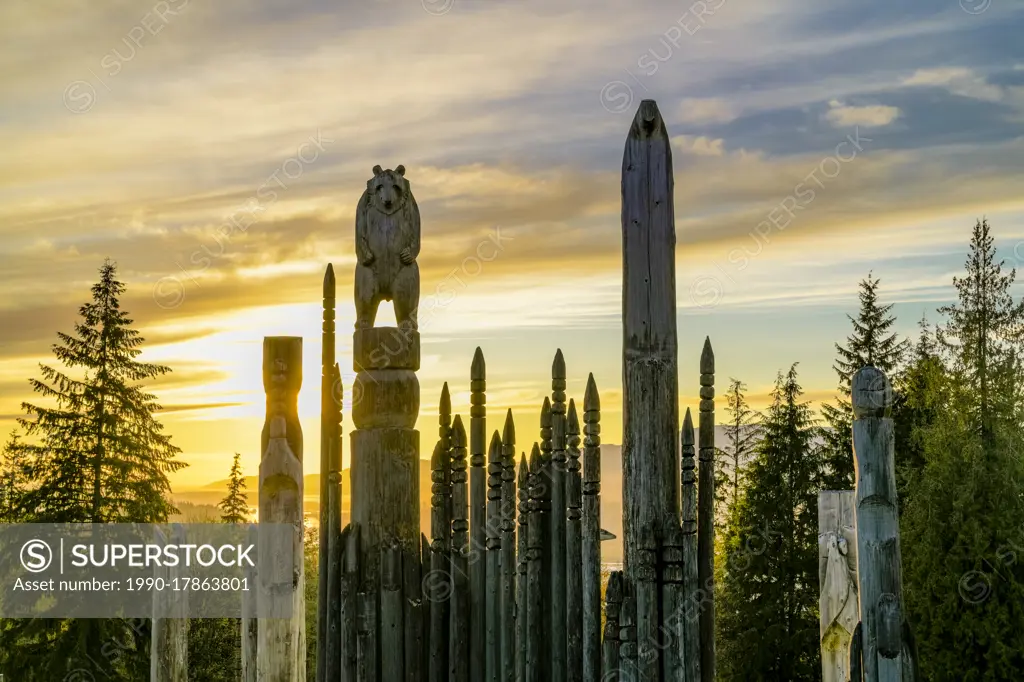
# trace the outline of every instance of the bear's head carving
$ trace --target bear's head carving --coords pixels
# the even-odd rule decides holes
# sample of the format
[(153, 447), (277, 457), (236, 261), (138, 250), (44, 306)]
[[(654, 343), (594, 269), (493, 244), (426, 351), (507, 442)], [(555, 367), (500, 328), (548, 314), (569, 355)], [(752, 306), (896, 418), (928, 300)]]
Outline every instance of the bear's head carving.
[(404, 178), (405, 168), (403, 164), (394, 169), (383, 170), (379, 164), (372, 168), (374, 176), (367, 182), (367, 191), (370, 195), (371, 205), (382, 213), (390, 215), (396, 212), (403, 207), (409, 194), (409, 182)]

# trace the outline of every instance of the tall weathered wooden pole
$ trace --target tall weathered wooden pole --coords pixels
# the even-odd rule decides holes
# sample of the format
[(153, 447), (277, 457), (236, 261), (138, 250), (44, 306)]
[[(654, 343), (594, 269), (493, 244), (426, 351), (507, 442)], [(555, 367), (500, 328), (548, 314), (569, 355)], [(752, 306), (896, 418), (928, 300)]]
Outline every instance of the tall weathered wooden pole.
[(486, 570), (485, 588), (485, 682), (499, 682), (501, 670), (501, 503), (502, 444), (498, 432), (494, 430), (488, 450), (488, 476), (486, 538), (484, 565)]
[(823, 682), (846, 682), (849, 678), (849, 650), (854, 630), (860, 618), (857, 588), (857, 548), (855, 518), (855, 490), (821, 491), (818, 498), (819, 542), (820, 627)]
[[(257, 572), (256, 565), (245, 567), (244, 576), (249, 589), (242, 593), (242, 616), (240, 626), (241, 652), (241, 682), (257, 682), (258, 619)], [(258, 547), (258, 528), (255, 523), (249, 526), (249, 541), (251, 545)]]
[(452, 419), (450, 393), (446, 382), (442, 389), (439, 407), (439, 438), (432, 461), (432, 514), (431, 579), (427, 587), (426, 597), (430, 602), (430, 656), (428, 682), (447, 682), (449, 675), (448, 659), (450, 644), (450, 601), (452, 576), (450, 572), (452, 519)]
[[(188, 682), (188, 632), (189, 628), (188, 609), (188, 592), (179, 590), (154, 590), (150, 662), (150, 682)], [(166, 543), (161, 530), (156, 528), (156, 544), (161, 545), (166, 544), (181, 545), (185, 543), (184, 527), (176, 523), (172, 528), (170, 540)], [(162, 579), (169, 584), (175, 584), (173, 580), (185, 577), (181, 567), (157, 566), (154, 578)]]
[(582, 501), (582, 597), (583, 619), (582, 629), (583, 647), (583, 680), (601, 680), (602, 651), (601, 646), (602, 600), (601, 593), (601, 550), (600, 487), (601, 473), (600, 450), (600, 400), (594, 377), (590, 373), (584, 396), (584, 436)]
[(565, 474), (567, 465), (566, 450), (566, 367), (563, 353), (558, 349), (552, 364), (552, 385), (551, 417), (552, 429), (551, 476), (549, 484), (551, 492), (551, 587), (552, 599), (550, 603), (551, 622), (552, 682), (565, 682), (567, 661), (566, 657), (567, 635), (567, 560), (566, 548), (567, 514)]
[(501, 578), (501, 682), (515, 682), (518, 653), (516, 645), (516, 579), (517, 575), (516, 554), (516, 505), (515, 430), (512, 412), (510, 408), (507, 413), (502, 435), (501, 544), (501, 558), (500, 562)]
[(549, 398), (545, 397), (542, 406), (540, 421), (539, 463), (533, 487), (537, 490), (536, 505), (536, 513), (530, 520), (538, 524), (538, 531), (541, 537), (539, 558), (541, 570), (538, 586), (543, 616), (538, 616), (541, 638), (537, 664), (541, 670), (541, 681), (550, 682), (552, 675), (554, 625), (552, 621), (553, 587), (553, 529), (551, 520), (553, 493), (552, 487), (553, 471), (553, 422), (552, 407)]
[(451, 586), (450, 649), (449, 654), (450, 682), (470, 682), (469, 659), (470, 588), (468, 576), (469, 531), (469, 492), (467, 484), (467, 454), (465, 429), (460, 415), (456, 415), (452, 430), (452, 511)]
[(891, 417), (892, 387), (884, 373), (875, 367), (867, 366), (858, 371), (852, 379), (853, 443), (856, 472), (856, 522), (860, 612), (860, 622), (856, 628), (851, 649), (851, 668), (861, 668), (864, 682), (912, 682), (917, 679), (915, 643), (907, 620), (902, 590), (902, 573), (894, 456), (894, 431)]
[(330, 550), (330, 537), (327, 530), (329, 526), (329, 486), (331, 447), (335, 426), (334, 418), (336, 401), (334, 387), (335, 343), (335, 312), (336, 282), (332, 263), (328, 263), (323, 282), (321, 409), (320, 453), (319, 528), (317, 639), (317, 682), (327, 682), (326, 672), (328, 641), (328, 566)]
[(679, 426), (675, 266), (675, 237), (672, 158), (668, 133), (655, 101), (643, 100), (639, 106), (626, 140), (622, 166), (623, 304), (623, 473), (625, 579), (631, 583), (638, 560), (640, 528), (652, 529), (657, 542), (662, 538), (665, 523), (677, 521), (679, 512), (678, 456), (675, 444)]
[[(302, 440), (297, 413), (297, 399), (302, 380), (302, 337), (265, 337), (263, 353), (263, 375), (268, 404), (267, 417), (263, 432), (266, 441), (259, 471), (259, 517), (262, 524), (289, 524), (295, 529), (289, 546), (275, 548), (269, 531), (260, 533), (258, 604), (260, 618), (258, 624), (257, 676), (260, 682), (305, 682), (306, 660), (303, 544), (304, 534), (302, 506), (303, 494)], [(275, 611), (271, 604), (280, 604), (282, 599), (291, 599), (291, 618), (267, 617)], [(280, 575), (278, 552), (291, 552), (292, 567), (289, 575)]]
[(469, 569), (470, 585), (470, 628), (469, 641), (470, 677), (475, 682), (485, 679), (486, 623), (486, 570), (485, 557), (486, 535), (486, 449), (485, 435), (486, 423), (486, 369), (482, 349), (478, 347), (475, 352), (471, 368), (471, 409), (469, 450), (470, 458), (470, 524), (471, 552)]
[(527, 567), (526, 612), (527, 623), (525, 648), (526, 654), (526, 682), (547, 682), (551, 679), (546, 675), (549, 663), (543, 644), (547, 614), (545, 608), (543, 589), (544, 577), (544, 529), (547, 523), (546, 515), (542, 513), (543, 505), (541, 452), (537, 443), (534, 443), (529, 462), (528, 486), (529, 496)]
[(623, 576), (621, 571), (615, 571), (610, 574), (606, 592), (606, 618), (602, 651), (603, 659), (603, 675), (599, 678), (587, 678), (588, 682), (592, 679), (599, 679), (603, 682), (620, 682), (621, 661), (620, 656), (620, 620), (623, 597)]
[(700, 588), (705, 594), (700, 613), (701, 678), (704, 682), (714, 682), (716, 678), (714, 578), (714, 531), (715, 477), (714, 454), (714, 355), (709, 337), (705, 339), (700, 362), (700, 401), (698, 447), (699, 469), (698, 502), (698, 577)]
[(528, 619), (529, 594), (528, 589), (528, 545), (529, 523), (531, 511), (529, 480), (529, 467), (524, 453), (520, 460), (517, 479), (517, 494), (519, 502), (518, 510), (516, 608), (515, 618), (516, 624), (516, 648), (518, 652), (516, 671), (516, 682), (526, 682), (527, 675)]
[(682, 525), (683, 574), (684, 595), (682, 607), (683, 667), (685, 682), (697, 682), (701, 681), (700, 650), (700, 613), (705, 597), (699, 581), (698, 558), (697, 500), (695, 450), (695, 435), (690, 409), (686, 409), (681, 436)]
[(567, 636), (566, 655), (566, 682), (584, 682), (583, 665), (583, 579), (584, 561), (582, 545), (582, 479), (580, 461), (580, 424), (574, 400), (570, 400), (567, 417), (567, 452), (568, 458), (566, 478), (567, 525), (566, 530), (566, 632)]

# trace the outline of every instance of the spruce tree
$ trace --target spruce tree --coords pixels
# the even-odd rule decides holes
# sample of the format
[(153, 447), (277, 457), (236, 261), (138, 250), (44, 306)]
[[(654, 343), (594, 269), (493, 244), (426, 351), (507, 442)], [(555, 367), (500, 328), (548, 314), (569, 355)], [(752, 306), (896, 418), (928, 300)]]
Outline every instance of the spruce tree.
[[(116, 279), (116, 266), (107, 260), (100, 269), (100, 279), (92, 288), (92, 300), (81, 307), (73, 334), (59, 333), (52, 350), (67, 372), (40, 364), (41, 379), (30, 379), (33, 388), (49, 405), (22, 403), (26, 416), (18, 419), (27, 440), (18, 442), (13, 451), (24, 463), (31, 485), (20, 498), (25, 521), (43, 523), (164, 522), (175, 509), (168, 499), (170, 488), (168, 474), (186, 466), (175, 458), (180, 453), (153, 414), (159, 409), (154, 396), (146, 392), (141, 383), (171, 371), (166, 367), (137, 361), (143, 339), (118, 302), (126, 287)], [(125, 619), (85, 620), (4, 620), (0, 626), (0, 670), (19, 670), (20, 680), (59, 680), (76, 668), (93, 666), (89, 660), (105, 660), (110, 664), (101, 671), (111, 680), (136, 680), (148, 670), (148, 625), (133, 628)], [(104, 649), (111, 641), (123, 644), (115, 663), (110, 663)]]
[(17, 432), (12, 432), (10, 439), (5, 445), (0, 460), (0, 523), (18, 523), (23, 517), (23, 499), (28, 487), (28, 482), (23, 448), (21, 447), (20, 436)]
[(749, 406), (745, 394), (747, 386), (738, 379), (730, 378), (730, 383), (726, 396), (726, 411), (730, 417), (724, 428), (728, 448), (718, 450), (716, 457), (716, 518), (728, 519), (728, 511), (738, 498), (740, 488), (743, 483), (743, 468), (751, 458), (755, 446), (760, 436), (757, 413)]
[(226, 497), (222, 499), (218, 505), (222, 512), (221, 520), (226, 523), (241, 524), (249, 521), (249, 508), (245, 488), (245, 482), (240, 463), (240, 453), (235, 453), (228, 481), (228, 491)]
[(908, 346), (907, 340), (901, 340), (891, 329), (896, 319), (891, 313), (893, 304), (881, 305), (878, 299), (878, 287), (881, 281), (870, 274), (860, 282), (860, 309), (857, 318), (848, 315), (854, 330), (847, 338), (845, 346), (835, 343), (837, 357), (833, 367), (837, 375), (839, 396), (836, 404), (822, 404), (822, 414), (829, 428), (823, 432), (826, 469), (822, 484), (824, 489), (839, 490), (853, 489), (855, 483), (852, 447), (852, 407), (850, 396), (852, 376), (862, 367), (872, 365), (885, 372), (893, 381), (895, 370), (899, 367)]
[(721, 601), (718, 610), (719, 679), (737, 682), (779, 680), (798, 682), (820, 680), (818, 601), (818, 542), (817, 498), (822, 467), (821, 454), (813, 443), (818, 431), (807, 403), (799, 401), (802, 394), (795, 363), (786, 375), (779, 374), (773, 394), (773, 402), (761, 422), (763, 436), (746, 471), (746, 483), (733, 510), (725, 540), (727, 560), (722, 576)]
[(930, 384), (931, 394), (925, 404), (934, 409), (934, 419), (916, 429), (923, 465), (919, 476), (911, 477), (902, 528), (909, 541), (904, 544), (904, 576), (908, 609), (916, 631), (923, 674), (936, 682), (949, 680), (988, 681), (1019, 679), (1024, 666), (1024, 501), (1024, 471), (1019, 454), (1024, 451), (1019, 359), (1024, 341), (1021, 334), (1024, 303), (1014, 301), (1010, 291), (1016, 271), (1002, 272), (987, 222), (979, 220), (974, 227), (965, 277), (954, 277), (958, 302), (940, 309), (948, 319), (937, 335), (947, 359), (947, 371)]

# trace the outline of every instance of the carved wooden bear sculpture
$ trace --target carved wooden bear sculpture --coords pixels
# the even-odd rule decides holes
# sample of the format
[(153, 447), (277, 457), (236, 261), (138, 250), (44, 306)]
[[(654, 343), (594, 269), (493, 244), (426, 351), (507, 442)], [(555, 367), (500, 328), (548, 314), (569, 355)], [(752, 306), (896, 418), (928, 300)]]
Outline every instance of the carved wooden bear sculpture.
[(357, 264), (355, 277), (356, 329), (373, 327), (379, 305), (382, 300), (393, 301), (396, 320), (400, 328), (417, 329), (416, 317), (419, 300), (419, 273), (416, 261), (420, 248), (420, 214), (407, 181), (404, 177), (405, 169), (402, 164), (393, 170), (384, 170), (378, 165), (373, 168), (374, 177), (370, 179), (357, 207), (355, 225)]

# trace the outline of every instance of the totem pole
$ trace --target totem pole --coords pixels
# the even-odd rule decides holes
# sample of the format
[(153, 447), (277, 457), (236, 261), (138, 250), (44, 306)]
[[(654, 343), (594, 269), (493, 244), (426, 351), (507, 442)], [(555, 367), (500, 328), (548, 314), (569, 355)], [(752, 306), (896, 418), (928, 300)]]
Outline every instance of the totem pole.
[(818, 501), (819, 535), (820, 634), (823, 682), (848, 682), (849, 648), (853, 632), (859, 619), (859, 607), (857, 589), (857, 542), (855, 528), (855, 492), (851, 490), (838, 491), (820, 491)]

